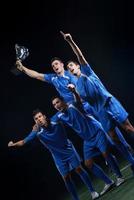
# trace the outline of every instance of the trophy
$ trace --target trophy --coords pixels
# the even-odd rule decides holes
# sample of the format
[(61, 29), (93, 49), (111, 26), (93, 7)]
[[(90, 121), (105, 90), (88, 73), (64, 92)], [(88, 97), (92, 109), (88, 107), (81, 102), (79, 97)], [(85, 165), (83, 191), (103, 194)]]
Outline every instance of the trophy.
[[(19, 46), (18, 44), (15, 44), (16, 58), (16, 60), (20, 60), (21, 62), (25, 60), (29, 55), (29, 52), (27, 48), (23, 46)], [(16, 64), (11, 70), (11, 72), (15, 75), (20, 75), (22, 72), (18, 69), (17, 68)]]

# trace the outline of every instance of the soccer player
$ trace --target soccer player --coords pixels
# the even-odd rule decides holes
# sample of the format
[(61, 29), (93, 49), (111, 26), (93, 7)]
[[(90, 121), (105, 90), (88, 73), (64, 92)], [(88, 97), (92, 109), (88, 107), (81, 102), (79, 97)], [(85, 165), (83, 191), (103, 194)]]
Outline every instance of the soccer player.
[(81, 51), (72, 38), (73, 37), (69, 34), (65, 34), (61, 32), (64, 38), (68, 43), (71, 47), (73, 51), (76, 55), (79, 62), (69, 61), (67, 65), (68, 69), (71, 73), (77, 77), (76, 88), (82, 99), (88, 102), (94, 109), (105, 131), (108, 132), (117, 148), (122, 154), (131, 164), (131, 168), (134, 174), (134, 159), (131, 152), (127, 148), (128, 146), (123, 137), (122, 136), (121, 132), (117, 128), (115, 129), (116, 126), (118, 126), (125, 130), (128, 134), (134, 134), (134, 128), (130, 122), (128, 118), (128, 114), (121, 104), (105, 87), (99, 78), (92, 69), (86, 60)]
[(71, 171), (74, 169), (76, 173), (80, 176), (81, 179), (87, 187), (91, 194), (92, 199), (95, 199), (99, 197), (99, 195), (95, 190), (86, 171), (81, 165), (81, 160), (71, 141), (67, 138), (67, 135), (63, 126), (61, 123), (56, 123), (52, 121), (44, 115), (42, 111), (38, 109), (33, 112), (33, 116), (35, 123), (35, 124), (31, 133), (25, 138), (24, 139), (17, 142), (12, 142), (11, 140), (8, 144), (8, 147), (20, 147), (37, 137), (40, 141), (50, 152), (52, 156), (56, 166), (64, 181), (67, 189), (71, 195), (73, 200), (79, 200), (79, 199), (75, 186), (71, 177)]
[(16, 61), (16, 65), (18, 69), (30, 77), (33, 78), (49, 83), (53, 85), (60, 95), (61, 96), (63, 97), (66, 102), (69, 102), (74, 101), (74, 97), (72, 93), (70, 91), (67, 86), (68, 84), (73, 83), (75, 86), (76, 81), (76, 77), (68, 72), (68, 71), (64, 69), (64, 64), (60, 58), (56, 57), (54, 57), (51, 61), (51, 65), (54, 71), (54, 73), (44, 74), (45, 73), (40, 73), (36, 71), (30, 69), (24, 66), (23, 65), (19, 60)]
[[(59, 111), (54, 117), (55, 119), (53, 120), (57, 121), (61, 121), (65, 124), (66, 124), (74, 130), (77, 134), (79, 136), (83, 139), (84, 143), (83, 145), (84, 155), (85, 165), (98, 177), (102, 179), (102, 178), (99, 171), (98, 170), (98, 166), (93, 163), (93, 159), (92, 158), (96, 156), (100, 152), (101, 152), (104, 158), (111, 168), (114, 173), (115, 173), (117, 177), (117, 181), (118, 183), (118, 179), (122, 179), (123, 184), (124, 180), (117, 164), (115, 160), (111, 154), (110, 155), (108, 147), (109, 143), (107, 139), (104, 131), (101, 124), (92, 116), (86, 113), (84, 109), (78, 94), (73, 87), (74, 90), (73, 93), (74, 93), (77, 99), (77, 103), (73, 103), (68, 104), (60, 97), (55, 97), (52, 99), (52, 103), (55, 109)], [(105, 193), (105, 189), (106, 191), (108, 187), (110, 187), (112, 183), (108, 183), (104, 188), (104, 189), (101, 193), (101, 194)]]

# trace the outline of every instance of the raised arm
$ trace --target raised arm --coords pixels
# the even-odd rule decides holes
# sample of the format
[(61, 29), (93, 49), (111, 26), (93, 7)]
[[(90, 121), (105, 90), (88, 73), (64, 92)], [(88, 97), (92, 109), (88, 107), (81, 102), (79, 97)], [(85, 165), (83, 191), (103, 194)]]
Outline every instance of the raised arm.
[(22, 61), (17, 60), (16, 63), (17, 69), (18, 69), (30, 77), (33, 78), (43, 81), (45, 81), (44, 76), (45, 75), (41, 73), (37, 73), (39, 72), (26, 68), (28, 67), (22, 66), (24, 65), (20, 62)]
[(76, 103), (81, 104), (82, 104), (82, 100), (80, 96), (76, 90), (75, 86), (73, 84), (69, 84), (68, 86), (69, 90), (73, 93), (76, 101)]
[(87, 62), (81, 51), (72, 38), (72, 36), (68, 33), (66, 34), (61, 31), (60, 32), (64, 39), (68, 42), (72, 49), (74, 53), (75, 53), (80, 64), (84, 65), (88, 63)]

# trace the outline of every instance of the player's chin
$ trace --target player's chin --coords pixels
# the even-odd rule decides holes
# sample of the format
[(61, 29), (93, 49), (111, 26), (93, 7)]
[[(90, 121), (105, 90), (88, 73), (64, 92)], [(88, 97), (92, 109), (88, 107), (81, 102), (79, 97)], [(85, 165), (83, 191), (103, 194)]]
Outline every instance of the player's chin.
[(62, 111), (64, 109), (60, 108), (57, 108), (58, 111)]
[(41, 123), (38, 125), (42, 127), (43, 126), (47, 127), (45, 126), (48, 124), (44, 123)]

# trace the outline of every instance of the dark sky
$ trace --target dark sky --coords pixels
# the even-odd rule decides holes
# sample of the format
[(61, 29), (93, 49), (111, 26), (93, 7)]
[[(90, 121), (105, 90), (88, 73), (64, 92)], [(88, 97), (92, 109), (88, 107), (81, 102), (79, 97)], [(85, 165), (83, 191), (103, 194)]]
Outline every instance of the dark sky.
[[(16, 5), (11, 2), (6, 2), (1, 6), (0, 23), (1, 28), (0, 35), (0, 52), (1, 82), (1, 100), (2, 98), (0, 123), (1, 129), (0, 153), (2, 158), (0, 172), (3, 191), (6, 190), (4, 194), (8, 196), (11, 192), (11, 199), (15, 194), (17, 200), (28, 199), (35, 200), (50, 199), (54, 196), (56, 200), (61, 199), (61, 194), (66, 191), (61, 178), (55, 167), (48, 151), (43, 148), (41, 144), (37, 141), (20, 149), (8, 150), (7, 145), (8, 141), (12, 139), (16, 141), (25, 137), (29, 132), (33, 124), (32, 115), (32, 110), (38, 107), (43, 109), (51, 116), (54, 112), (51, 105), (50, 99), (56, 92), (53, 87), (37, 80), (31, 79), (23, 74), (19, 76), (15, 76), (9, 71), (15, 62), (15, 51), (14, 47), (15, 43), (26, 46), (29, 50), (30, 54), (28, 58), (24, 61), (24, 64), (34, 70), (45, 73), (53, 72), (50, 66), (50, 59), (56, 56), (61, 58), (65, 63), (69, 60), (75, 58), (73, 52), (63, 39), (59, 32), (61, 30), (67, 33), (71, 33), (74, 39), (79, 46), (88, 61), (105, 85), (122, 103), (130, 114), (130, 119), (134, 121), (134, 114), (133, 110), (134, 104), (133, 83), (134, 65), (133, 54), (134, 50), (133, 31), (133, 11), (131, 1), (123, 0), (113, 1), (115, 0), (77, 1), (46, 1), (26, 2), (24, 1), (16, 3)], [(73, 138), (78, 146), (79, 139)]]

